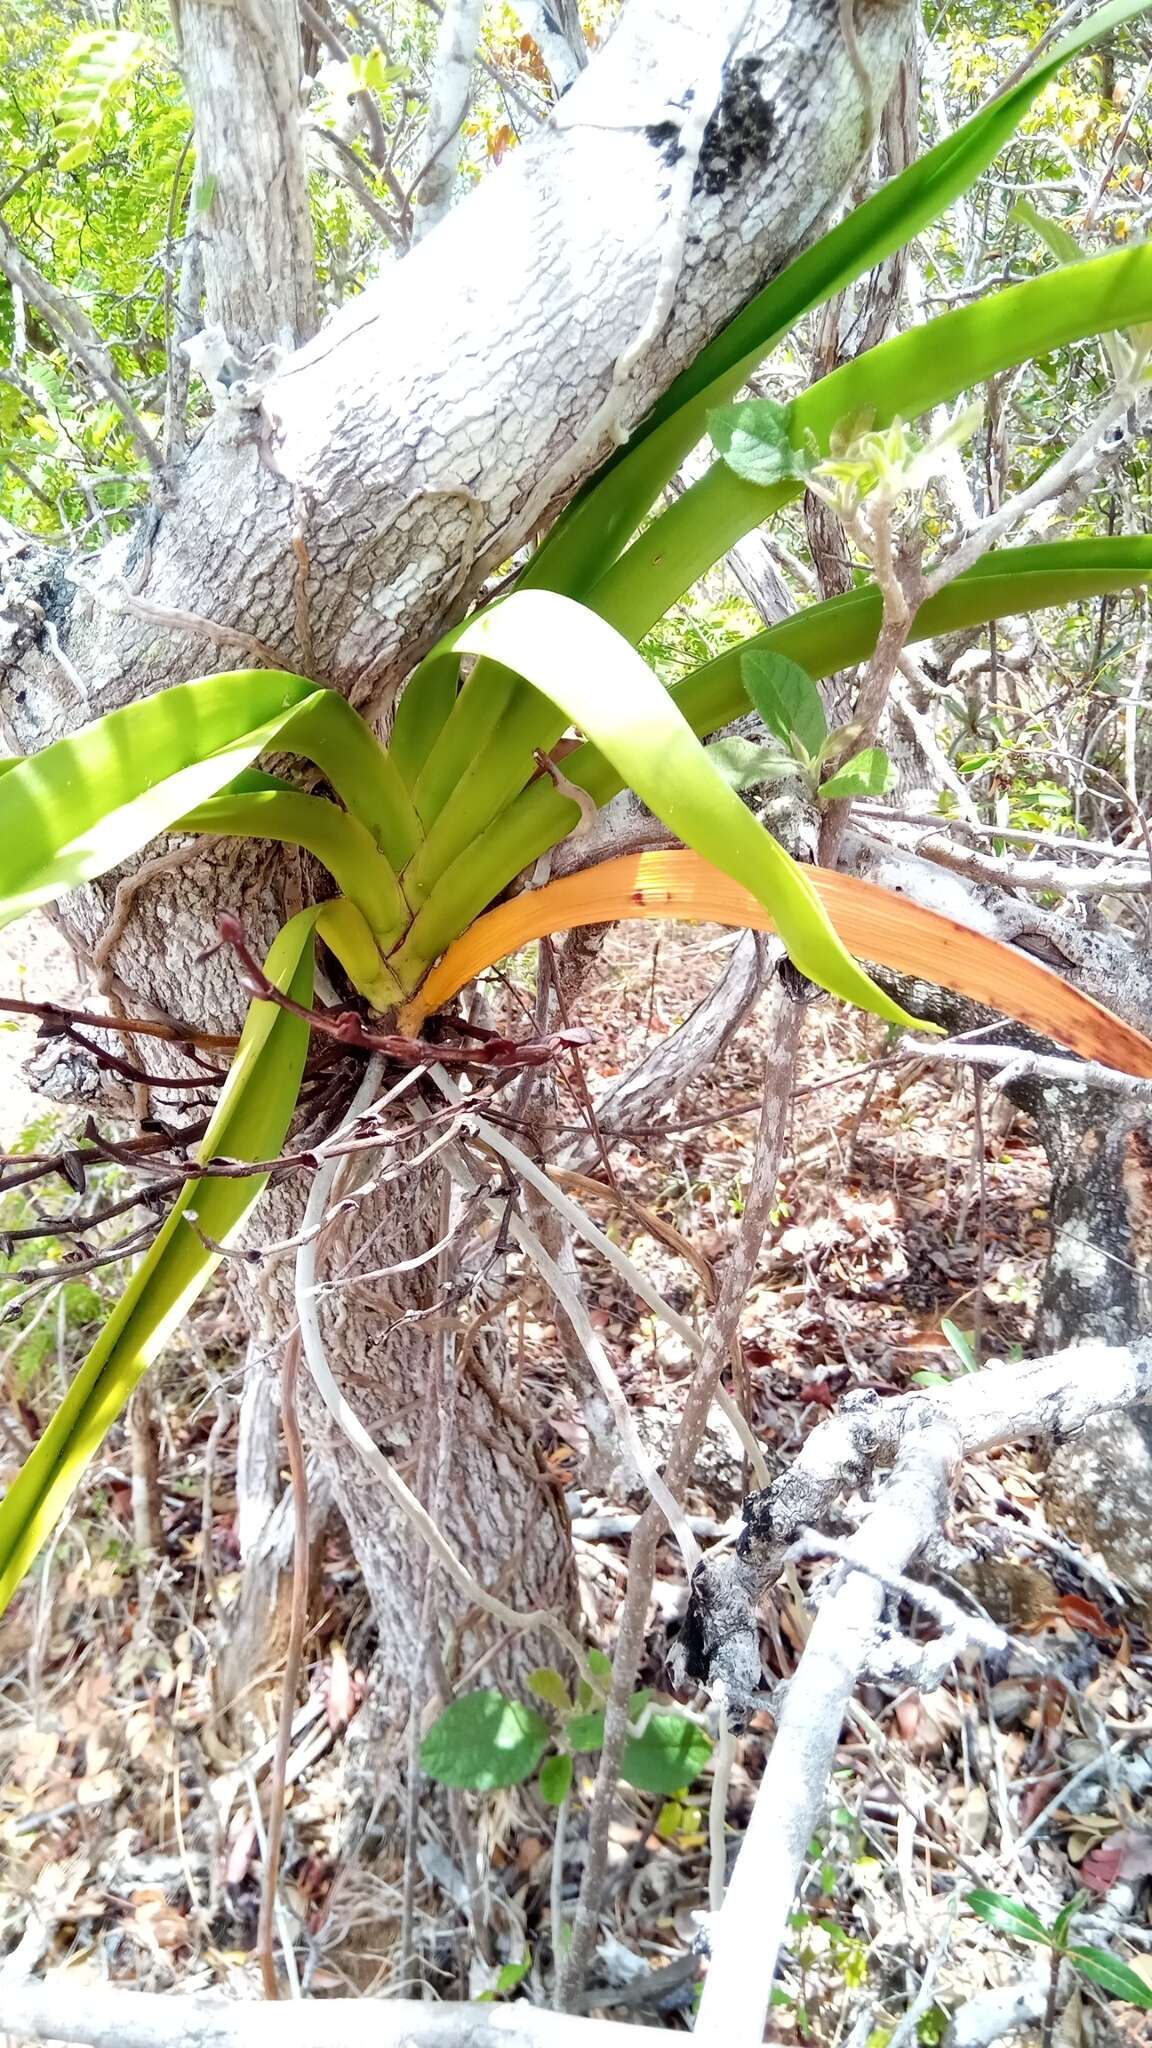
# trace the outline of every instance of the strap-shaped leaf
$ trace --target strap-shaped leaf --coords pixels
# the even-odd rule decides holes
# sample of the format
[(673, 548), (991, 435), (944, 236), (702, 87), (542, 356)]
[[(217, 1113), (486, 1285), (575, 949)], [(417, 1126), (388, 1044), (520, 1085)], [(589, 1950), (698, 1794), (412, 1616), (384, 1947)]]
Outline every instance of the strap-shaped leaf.
[[(899, 972), (914, 974), (995, 1008), (1086, 1056), (1135, 1075), (1152, 1078), (1152, 1040), (1028, 955), (892, 891), (850, 875), (813, 868), (810, 877), (843, 940), (864, 957)], [(751, 929), (772, 929), (775, 923), (752, 893), (693, 852), (675, 849), (620, 857), (512, 897), (479, 919), (443, 956), (401, 1018), (402, 1029), (412, 1030), (483, 970), (534, 939), (577, 926), (617, 920), (695, 919)]]
[(281, 735), (297, 707), (318, 693), (307, 679), (271, 670), (222, 674), (147, 697), (114, 712), (21, 762), (0, 779), (0, 925), (118, 865), (195, 805), (226, 785)]
[(363, 823), (328, 800), (276, 785), (269, 777), (270, 787), (230, 789), (208, 799), (175, 822), (179, 830), (269, 840), (302, 846), (320, 860), (332, 875), (342, 893), (358, 907), (382, 947), (392, 946), (408, 926), (408, 909), (393, 870)]
[[(749, 303), (677, 378), (617, 454), (593, 476), (556, 523), (521, 577), (520, 588), (542, 587), (586, 598), (628, 542), (686, 456), (705, 434), (708, 411), (730, 399), (797, 320), (871, 269), (941, 215), (984, 171), (1047, 82), (1080, 51), (1145, 11), (1151, 0), (1117, 0), (1097, 10), (1042, 56), (1033, 69), (821, 237)], [(454, 711), (458, 669), (451, 650), (435, 649), (410, 679), (397, 713), (394, 744), (404, 780), (413, 786)], [(487, 728), (482, 717), (431, 773), (423, 794), (422, 817), (433, 818), (456, 781), (455, 766), (470, 761)], [(483, 674), (477, 683), (498, 693), (501, 711), (509, 693), (499, 678)]]
[(364, 722), (339, 694), (285, 671), (248, 670), (212, 676), (133, 702), (17, 764), (0, 777), (0, 925), (118, 865), (155, 837), (227, 789), (231, 798), (276, 790), (299, 793), (251, 768), (261, 752), (275, 745), (315, 761), (347, 805), (364, 858), (363, 887), (379, 907), (383, 927), (392, 938), (405, 919), (394, 870), (409, 859), (419, 839), (418, 821), (402, 780)]
[(593, 740), (647, 805), (688, 844), (749, 889), (770, 912), (797, 968), (840, 997), (895, 1022), (916, 1023), (871, 980), (842, 945), (806, 875), (749, 811), (717, 771), (664, 687), (635, 650), (587, 608), (552, 592), (530, 591), (514, 594), (468, 626), (458, 642), (464, 651), (493, 656), (529, 679)]
[[(1152, 578), (1152, 537), (1115, 536), (1094, 540), (1048, 543), (999, 550), (949, 585), (919, 610), (910, 635), (913, 642), (1005, 617), (1130, 589)], [(542, 775), (532, 782), (443, 874), (416, 917), (397, 965), (408, 987), (416, 986), (429, 964), (497, 897), (511, 879), (580, 823), (576, 804)], [(842, 596), (809, 607), (711, 661), (678, 682), (670, 693), (698, 735), (715, 732), (748, 708), (740, 673), (748, 650), (779, 650), (817, 679), (867, 658), (875, 645), (881, 617), (880, 592), (871, 582)], [(588, 741), (564, 758), (564, 778), (602, 804), (620, 791), (626, 781), (598, 747)]]
[[(152, 1359), (202, 1291), (220, 1259), (207, 1240), (226, 1246), (235, 1238), (266, 1185), (267, 1175), (194, 1179), (186, 1183), (162, 1229), (130, 1281), (61, 1404), (0, 1505), (0, 1611), (64, 1509), (82, 1473)], [(273, 1004), (256, 1000), (251, 1006), (229, 1075), (199, 1151), (200, 1163), (219, 1157), (258, 1161), (275, 1157), (285, 1140), (297, 1099), (308, 1045), (308, 1023)], [(311, 1002), (313, 976), (313, 931), (320, 910), (311, 907), (289, 921), (271, 947), (264, 967), (269, 979), (303, 1005)]]
[[(792, 445), (798, 452), (826, 454), (836, 426), (855, 415), (870, 414), (875, 427), (918, 416), (1030, 358), (1039, 358), (1079, 340), (1152, 319), (1152, 247), (1128, 248), (1043, 274), (921, 323), (863, 353), (810, 386), (789, 408)], [(587, 595), (587, 602), (632, 640), (640, 640), (673, 601), (746, 534), (803, 492), (795, 475), (769, 485), (746, 481), (720, 457), (650, 525)]]
[[(1120, 324), (1152, 318), (1152, 246), (1127, 250), (1035, 278), (944, 315), (874, 348), (808, 388), (790, 408), (795, 445), (825, 451), (839, 421), (869, 409), (879, 424), (889, 423), (897, 409), (913, 416), (1029, 357)], [(405, 890), (414, 907), (426, 902), (444, 873), (512, 801), (533, 774), (533, 750), (551, 748), (562, 729), (536, 693), (487, 661), (472, 669), (424, 767), (415, 797), (428, 832), (410, 867)], [(636, 643), (669, 606), (741, 537), (803, 491), (793, 478), (770, 487), (746, 482), (719, 459), (644, 531), (587, 596), (588, 606)], [(463, 650), (459, 631), (445, 637), (440, 650)]]

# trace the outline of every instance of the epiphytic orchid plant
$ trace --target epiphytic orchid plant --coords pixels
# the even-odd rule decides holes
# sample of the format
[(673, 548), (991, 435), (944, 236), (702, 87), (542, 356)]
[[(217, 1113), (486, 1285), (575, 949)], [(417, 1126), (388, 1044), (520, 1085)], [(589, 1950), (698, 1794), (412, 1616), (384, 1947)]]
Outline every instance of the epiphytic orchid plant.
[[(304, 1070), (317, 940), (338, 959), (368, 1011), (407, 1035), (479, 971), (530, 939), (579, 923), (638, 917), (698, 917), (777, 931), (798, 969), (833, 994), (898, 1023), (915, 1024), (853, 957), (928, 976), (1021, 1018), (1085, 1054), (1152, 1076), (1152, 1043), (1035, 962), (869, 883), (797, 865), (747, 808), (701, 742), (749, 707), (743, 681), (763, 655), (785, 656), (815, 680), (869, 657), (881, 626), (882, 592), (870, 583), (797, 614), (666, 688), (635, 649), (654, 623), (734, 543), (800, 493), (805, 471), (831, 455), (844, 422), (866, 417), (873, 432), (923, 414), (1017, 364), (1088, 336), (1122, 334), (1152, 320), (1152, 248), (1137, 248), (1064, 266), (914, 328), (815, 383), (765, 435), (731, 403), (749, 374), (803, 316), (899, 248), (973, 183), (1058, 67), (1096, 37), (1141, 11), (1147, 0), (1112, 0), (1017, 84), (859, 208), (768, 286), (681, 375), (632, 437), (571, 504), (509, 594), (446, 636), (411, 675), (385, 747), (340, 695), (297, 675), (261, 670), (211, 676), (119, 710), (0, 775), (0, 921), (8, 921), (114, 868), (166, 830), (269, 838), (305, 847), (332, 875), (336, 895), (288, 921), (266, 956), (263, 985), (289, 1001), (254, 1000), (199, 1158), (266, 1163), (254, 1173), (189, 1181), (0, 1508), (0, 1607), (6, 1602), (140, 1376), (194, 1302), (257, 1202), (290, 1126)], [(1152, 576), (1152, 540), (1120, 537), (999, 550), (936, 592), (912, 621), (912, 639), (1133, 587)], [(626, 785), (672, 830), (683, 850), (642, 853), (499, 900), (514, 878)], [(723, 456), (633, 538), (711, 418)], [(312, 796), (256, 765), (268, 751), (313, 762), (335, 797)], [(554, 780), (539, 765), (571, 725), (582, 735)], [(754, 459), (731, 459), (740, 438), (755, 444)]]

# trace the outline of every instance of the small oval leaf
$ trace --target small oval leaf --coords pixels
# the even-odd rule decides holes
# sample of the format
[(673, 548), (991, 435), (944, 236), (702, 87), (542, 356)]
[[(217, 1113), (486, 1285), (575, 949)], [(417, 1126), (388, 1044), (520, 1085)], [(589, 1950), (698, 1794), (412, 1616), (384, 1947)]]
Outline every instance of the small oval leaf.
[(653, 1713), (642, 1735), (630, 1740), (626, 1747), (620, 1775), (637, 1789), (668, 1796), (689, 1785), (703, 1770), (712, 1753), (712, 1741), (704, 1730), (678, 1713)]
[(574, 1767), (572, 1757), (566, 1753), (559, 1753), (546, 1758), (540, 1767), (538, 1783), (541, 1796), (548, 1804), (559, 1807), (567, 1796), (572, 1784)]
[(862, 750), (846, 763), (832, 776), (820, 785), (819, 795), (824, 798), (843, 798), (885, 794), (892, 786), (895, 772), (884, 749), (873, 747)]
[(560, 1673), (552, 1667), (541, 1667), (529, 1673), (525, 1681), (528, 1689), (547, 1704), (562, 1712), (569, 1712), (572, 1702)]
[(803, 474), (799, 456), (792, 445), (791, 410), (770, 399), (761, 398), (714, 408), (708, 415), (708, 427), (714, 445), (729, 467), (743, 480), (762, 486), (798, 478)]
[(819, 690), (805, 669), (796, 661), (770, 648), (752, 648), (741, 660), (741, 673), (746, 692), (768, 730), (792, 752), (794, 735), (811, 757), (819, 754), (827, 736), (827, 722)]

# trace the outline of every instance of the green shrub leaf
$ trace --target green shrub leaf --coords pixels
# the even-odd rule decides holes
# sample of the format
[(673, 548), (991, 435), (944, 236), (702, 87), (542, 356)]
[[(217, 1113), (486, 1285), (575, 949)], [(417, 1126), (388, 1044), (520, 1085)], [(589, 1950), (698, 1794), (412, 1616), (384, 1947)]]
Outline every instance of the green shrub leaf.
[[(669, 1796), (690, 1784), (705, 1766), (712, 1752), (712, 1743), (706, 1732), (682, 1715), (671, 1711), (652, 1713), (642, 1734), (628, 1740), (621, 1765), (621, 1777), (638, 1789)], [(576, 1752), (596, 1752), (603, 1746), (604, 1714), (599, 1712), (573, 1716), (566, 1725), (566, 1739)], [(640, 1711), (641, 1696), (633, 1696), (632, 1712)]]
[(546, 1703), (563, 1713), (569, 1711), (572, 1704), (569, 1694), (560, 1673), (552, 1667), (541, 1667), (529, 1673), (525, 1681), (529, 1690)]
[(566, 1753), (559, 1753), (546, 1758), (540, 1767), (538, 1783), (542, 1798), (550, 1805), (559, 1807), (567, 1796), (572, 1784), (574, 1769), (572, 1756)]
[(803, 473), (801, 459), (791, 442), (791, 410), (769, 399), (759, 398), (716, 408), (708, 414), (708, 427), (714, 446), (736, 475), (753, 484), (768, 485), (787, 480), (799, 480)]
[(656, 1712), (651, 1716), (643, 1733), (627, 1743), (621, 1768), (621, 1776), (637, 1789), (667, 1796), (691, 1784), (704, 1768), (712, 1753), (712, 1741), (704, 1730), (680, 1714)]
[(863, 750), (850, 759), (832, 776), (820, 785), (818, 793), (822, 798), (833, 799), (884, 794), (893, 786), (894, 770), (886, 753), (882, 748), (872, 747)]
[(441, 1784), (486, 1792), (520, 1783), (533, 1773), (551, 1740), (548, 1725), (535, 1710), (494, 1690), (477, 1690), (451, 1703), (428, 1731), (421, 1746), (421, 1763), (427, 1774)]
[(594, 1752), (599, 1750), (603, 1742), (605, 1717), (603, 1709), (571, 1715), (565, 1725), (565, 1738), (574, 1752)]
[(1049, 1930), (1035, 1912), (1017, 1900), (988, 1890), (978, 1889), (967, 1894), (967, 1904), (977, 1916), (999, 1932), (1016, 1939), (1050, 1945), (1051, 1939)]
[(732, 736), (709, 743), (705, 750), (708, 758), (731, 788), (740, 791), (767, 781), (783, 779), (796, 774), (796, 763), (790, 755), (784, 755), (778, 748), (760, 745), (739, 736)]
[(1152, 2010), (1152, 1987), (1123, 1962), (1106, 1951), (1090, 1947), (1075, 1947), (1066, 1951), (1069, 1959), (1081, 1973), (1113, 1996), (1140, 2007)]
[(795, 661), (770, 649), (749, 649), (741, 661), (741, 674), (747, 694), (766, 727), (792, 753), (795, 739), (799, 739), (808, 756), (818, 756), (827, 736), (827, 723), (820, 692), (806, 671)]

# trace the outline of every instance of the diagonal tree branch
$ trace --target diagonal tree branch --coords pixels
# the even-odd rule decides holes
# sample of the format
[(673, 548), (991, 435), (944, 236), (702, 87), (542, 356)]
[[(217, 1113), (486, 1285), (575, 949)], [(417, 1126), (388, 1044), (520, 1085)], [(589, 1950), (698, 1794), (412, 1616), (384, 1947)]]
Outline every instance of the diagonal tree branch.
[(117, 408), (150, 467), (157, 472), (163, 467), (162, 450), (144, 423), (114, 369), (104, 343), (80, 306), (73, 300), (48, 283), (22, 253), (0, 223), (0, 270), (13, 288), (40, 313), (91, 380)]

